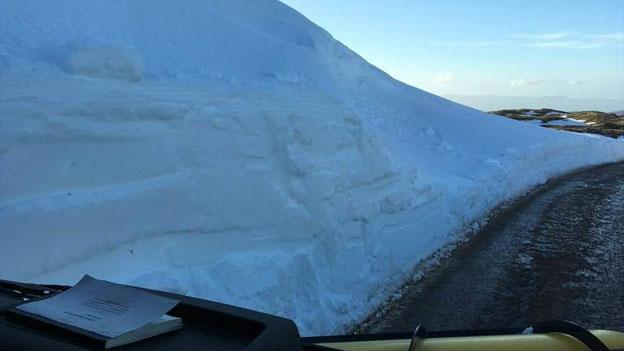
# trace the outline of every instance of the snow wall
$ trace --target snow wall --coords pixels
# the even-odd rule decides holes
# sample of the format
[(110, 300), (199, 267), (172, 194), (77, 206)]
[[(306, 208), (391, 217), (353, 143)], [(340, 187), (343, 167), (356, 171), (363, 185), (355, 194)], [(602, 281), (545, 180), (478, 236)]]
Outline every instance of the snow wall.
[(104, 279), (182, 293), (274, 313), (294, 319), (304, 335), (336, 333), (365, 316), (407, 278), (417, 263), (455, 238), (497, 204), (553, 176), (580, 167), (624, 159), (624, 143), (610, 139), (549, 130), (479, 112), (403, 84), (374, 67), (297, 12), (274, 0), (153, 1), (48, 1), (0, 0), (0, 278), (72, 285), (85, 273)]

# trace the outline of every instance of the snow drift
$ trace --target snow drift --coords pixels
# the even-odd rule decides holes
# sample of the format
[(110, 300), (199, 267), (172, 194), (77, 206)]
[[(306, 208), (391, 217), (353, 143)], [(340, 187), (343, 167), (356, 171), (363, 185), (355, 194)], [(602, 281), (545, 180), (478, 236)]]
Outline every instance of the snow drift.
[(292, 9), (274, 0), (239, 0), (185, 1), (184, 6), (170, 1), (0, 1), (0, 276), (6, 279), (73, 284), (85, 272), (101, 278), (167, 290), (258, 309), (294, 318), (305, 335), (336, 332), (361, 318), (384, 299), (411, 272), (415, 264), (454, 238), (497, 204), (553, 176), (579, 167), (624, 159), (624, 143), (615, 140), (543, 129), (482, 113), (400, 83), (374, 67)]

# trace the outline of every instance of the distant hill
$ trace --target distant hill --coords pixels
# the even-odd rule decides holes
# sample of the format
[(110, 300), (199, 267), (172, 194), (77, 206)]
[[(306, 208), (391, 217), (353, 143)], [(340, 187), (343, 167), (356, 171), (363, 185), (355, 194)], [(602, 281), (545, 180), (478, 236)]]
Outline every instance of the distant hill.
[(539, 107), (569, 111), (584, 111), (588, 110), (611, 111), (618, 111), (622, 109), (623, 101), (620, 99), (596, 98), (573, 98), (562, 96), (514, 96), (492, 95), (475, 95), (445, 94), (444, 97), (453, 101), (484, 111), (490, 111), (506, 109), (520, 109), (530, 107), (538, 108)]
[(614, 138), (620, 138), (624, 136), (624, 111), (620, 111), (616, 113), (608, 113), (597, 111), (587, 111), (569, 112), (545, 108), (540, 109), (507, 109), (489, 112), (490, 113), (521, 121), (530, 122), (534, 121), (541, 126), (544, 127), (574, 132), (598, 134)]
[(615, 111), (611, 113), (619, 116), (624, 116), (624, 110), (618, 110), (620, 111)]

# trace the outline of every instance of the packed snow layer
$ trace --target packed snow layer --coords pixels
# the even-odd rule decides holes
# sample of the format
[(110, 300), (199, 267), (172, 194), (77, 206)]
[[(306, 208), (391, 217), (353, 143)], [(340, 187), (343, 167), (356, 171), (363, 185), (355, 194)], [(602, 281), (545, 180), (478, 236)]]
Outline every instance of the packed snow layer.
[(411, 273), (414, 265), (456, 237), (497, 204), (553, 176), (583, 166), (624, 159), (624, 143), (607, 138), (554, 131), (484, 114), (398, 82), (368, 63), (292, 9), (274, 0), (239, 0), (187, 1), (184, 6), (168, 1), (0, 1), (0, 230), (0, 276), (6, 279), (72, 284), (86, 273), (106, 279), (173, 291), (292, 317), (305, 335), (335, 333), (369, 313)]

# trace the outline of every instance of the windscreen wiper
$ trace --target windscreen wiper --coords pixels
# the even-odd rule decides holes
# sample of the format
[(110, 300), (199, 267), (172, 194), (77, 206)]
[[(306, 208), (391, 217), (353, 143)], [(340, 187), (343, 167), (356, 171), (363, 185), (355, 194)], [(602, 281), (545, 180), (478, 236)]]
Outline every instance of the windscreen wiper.
[(0, 279), (0, 292), (20, 298), (24, 301), (43, 297), (50, 294), (55, 294), (63, 291), (69, 288), (69, 286), (59, 285), (45, 285), (24, 283), (5, 280)]

